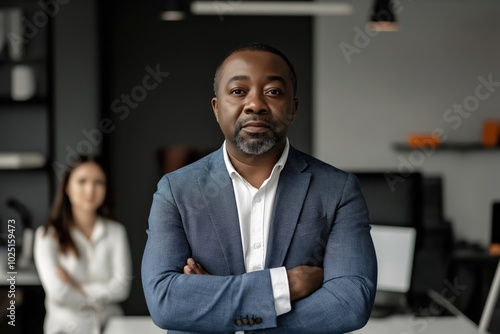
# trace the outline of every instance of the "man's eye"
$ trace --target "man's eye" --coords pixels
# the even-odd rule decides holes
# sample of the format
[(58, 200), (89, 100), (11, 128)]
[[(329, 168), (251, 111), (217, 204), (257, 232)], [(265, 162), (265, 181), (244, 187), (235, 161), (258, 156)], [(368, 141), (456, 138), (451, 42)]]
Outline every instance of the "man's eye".
[(243, 90), (241, 89), (233, 89), (231, 92), (231, 94), (239, 95), (243, 93)]
[(281, 93), (282, 92), (278, 89), (272, 89), (268, 90), (268, 93), (272, 95), (280, 95)]

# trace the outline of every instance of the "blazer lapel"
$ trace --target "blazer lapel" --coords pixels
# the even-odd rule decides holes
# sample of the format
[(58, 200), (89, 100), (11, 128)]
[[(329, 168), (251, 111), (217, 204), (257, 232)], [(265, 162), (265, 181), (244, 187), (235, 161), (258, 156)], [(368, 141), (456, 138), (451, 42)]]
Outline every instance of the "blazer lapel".
[(273, 216), (269, 237), (269, 242), (266, 257), (266, 268), (273, 268), (282, 266), (284, 262), (302, 208), (309, 184), (311, 175), (302, 171), (307, 167), (307, 163), (296, 154), (296, 150), (290, 147), (290, 153), (284, 168), (281, 173), (278, 185)]
[(219, 149), (210, 161), (207, 167), (208, 173), (199, 179), (199, 184), (204, 198), (207, 204), (209, 213), (221, 247), (231, 275), (237, 275), (245, 273), (245, 269), (239, 221), (236, 202), (232, 182), (224, 163), (222, 149)]

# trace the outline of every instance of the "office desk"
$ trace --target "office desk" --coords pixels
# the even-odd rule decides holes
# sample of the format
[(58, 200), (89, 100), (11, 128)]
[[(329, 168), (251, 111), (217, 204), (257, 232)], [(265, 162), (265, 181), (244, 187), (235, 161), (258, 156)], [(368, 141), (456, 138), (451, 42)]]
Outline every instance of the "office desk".
[[(416, 318), (409, 315), (397, 315), (384, 318), (372, 318), (363, 329), (351, 333), (354, 334), (419, 334), (423, 333), (428, 334), (475, 334), (479, 333), (476, 325), (466, 318), (462, 316), (436, 317), (422, 317)], [(159, 328), (154, 324), (149, 316), (121, 316), (110, 319), (103, 333), (104, 334), (166, 334), (165, 330)]]
[(111, 318), (105, 328), (103, 334), (164, 334), (168, 331), (159, 328), (154, 324), (149, 316), (120, 316)]
[(420, 317), (415, 317), (411, 315), (396, 315), (385, 318), (371, 318), (365, 327), (352, 333), (359, 334), (419, 334), (423, 333), (428, 334), (472, 334), (479, 333), (476, 325), (471, 321), (465, 317), (460, 315), (456, 316)]

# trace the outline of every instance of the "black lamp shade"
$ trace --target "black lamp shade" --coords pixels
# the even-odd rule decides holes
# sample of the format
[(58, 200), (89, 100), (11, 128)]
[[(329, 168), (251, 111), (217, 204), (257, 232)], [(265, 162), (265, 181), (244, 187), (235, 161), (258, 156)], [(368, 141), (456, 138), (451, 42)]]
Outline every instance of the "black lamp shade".
[(376, 0), (375, 3), (373, 11), (372, 10), (370, 21), (375, 22), (396, 22), (396, 18), (392, 9), (392, 7), (391, 0)]

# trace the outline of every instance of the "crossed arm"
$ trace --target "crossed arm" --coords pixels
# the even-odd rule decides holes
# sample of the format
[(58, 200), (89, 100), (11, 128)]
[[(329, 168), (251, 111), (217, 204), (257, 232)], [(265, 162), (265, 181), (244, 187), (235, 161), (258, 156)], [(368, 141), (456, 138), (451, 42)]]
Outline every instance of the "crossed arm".
[[(326, 333), (333, 334), (345, 333), (362, 327), (367, 322), (373, 300), (376, 283), (376, 264), (368, 227), (359, 227), (361, 234), (353, 239), (353, 235), (360, 234), (347, 229), (336, 229), (328, 242), (331, 246), (327, 249), (323, 268), (301, 266), (287, 270), (293, 310), (278, 317), (275, 311), (269, 270), (264, 270), (231, 276), (206, 275), (206, 271), (190, 260), (186, 264), (186, 259), (190, 257), (188, 244), (178, 235), (167, 242), (160, 235), (156, 236), (149, 231), (151, 240), (148, 245), (143, 261), (142, 276), (146, 299), (154, 322), (160, 327), (165, 329), (198, 332), (235, 332), (241, 330), (249, 331), (260, 329), (259, 333), (280, 334)], [(235, 318), (246, 315), (250, 317), (255, 315), (263, 319), (261, 324), (246, 328), (235, 326)], [(161, 254), (151, 256), (152, 251), (158, 247), (167, 248), (168, 256)], [(318, 289), (318, 276), (323, 276), (323, 280)], [(167, 257), (171, 259), (165, 262)]]
[[(287, 271), (290, 293), (290, 301), (293, 302), (297, 300), (308, 296), (315, 291), (321, 288), (323, 280), (323, 270), (321, 267), (309, 266), (299, 266)], [(193, 258), (189, 258), (186, 262), (186, 264), (183, 269), (183, 274), (190, 275), (196, 274), (201, 275), (210, 275), (200, 264), (195, 262)]]
[(85, 295), (85, 293), (80, 283), (67, 272), (62, 266), (58, 265), (55, 269), (55, 273), (58, 278), (62, 281), (70, 286), (77, 291), (83, 295)]

